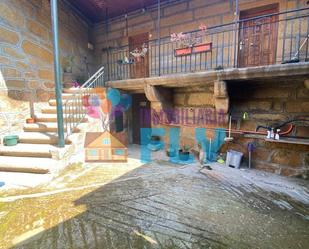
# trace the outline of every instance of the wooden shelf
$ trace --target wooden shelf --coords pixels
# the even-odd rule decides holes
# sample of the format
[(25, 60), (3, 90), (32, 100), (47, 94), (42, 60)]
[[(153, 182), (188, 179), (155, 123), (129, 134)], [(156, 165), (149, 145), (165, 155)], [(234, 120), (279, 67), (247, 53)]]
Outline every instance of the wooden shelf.
[(266, 141), (266, 142), (279, 143), (293, 144), (304, 145), (309, 145), (309, 139), (291, 138), (287, 138), (283, 137), (278, 140), (271, 139), (267, 139), (264, 135), (254, 135), (246, 134), (243, 136), (249, 138), (262, 139)]

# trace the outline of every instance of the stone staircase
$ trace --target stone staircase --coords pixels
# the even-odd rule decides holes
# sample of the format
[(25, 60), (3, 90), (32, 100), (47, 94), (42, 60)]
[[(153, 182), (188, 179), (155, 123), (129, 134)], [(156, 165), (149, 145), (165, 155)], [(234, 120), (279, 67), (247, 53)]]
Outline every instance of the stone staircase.
[[(77, 146), (82, 146), (83, 140), (83, 131), (87, 126), (88, 118), (84, 118), (81, 122), (81, 124), (73, 130), (73, 134), (66, 138), (64, 148), (57, 147), (58, 140), (57, 129), (56, 99), (50, 99), (47, 106), (41, 108), (40, 112), (35, 113), (35, 123), (31, 124), (24, 124), (23, 128), (23, 132), (19, 133), (19, 143), (15, 146), (8, 146), (0, 145), (0, 171), (32, 173), (52, 173), (57, 172), (65, 166), (69, 156), (73, 154)], [(63, 89), (63, 102), (72, 96), (77, 89)]]

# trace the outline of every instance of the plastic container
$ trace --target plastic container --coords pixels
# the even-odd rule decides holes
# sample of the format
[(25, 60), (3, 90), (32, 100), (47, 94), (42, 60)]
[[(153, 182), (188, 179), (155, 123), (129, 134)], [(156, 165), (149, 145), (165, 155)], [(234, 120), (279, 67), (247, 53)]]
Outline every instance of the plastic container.
[(241, 161), (243, 156), (243, 153), (237, 151), (231, 150), (230, 149), (227, 153), (226, 164), (226, 166), (232, 166), (236, 168), (239, 168), (240, 166)]
[(3, 140), (4, 145), (7, 146), (13, 146), (17, 145), (19, 137), (16, 135), (8, 135), (10, 136), (5, 136)]

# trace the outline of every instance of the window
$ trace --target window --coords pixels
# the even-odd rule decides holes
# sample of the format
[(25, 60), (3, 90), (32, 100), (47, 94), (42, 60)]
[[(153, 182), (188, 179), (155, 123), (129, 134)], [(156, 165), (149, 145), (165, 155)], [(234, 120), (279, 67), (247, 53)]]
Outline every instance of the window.
[(109, 145), (110, 143), (110, 139), (109, 138), (105, 138), (102, 140), (102, 144), (105, 145)]
[(123, 156), (125, 153), (124, 149), (115, 149), (113, 153), (115, 154), (113, 155)]
[(89, 155), (94, 157), (97, 156), (98, 156), (98, 151), (95, 149), (93, 149), (89, 151)]

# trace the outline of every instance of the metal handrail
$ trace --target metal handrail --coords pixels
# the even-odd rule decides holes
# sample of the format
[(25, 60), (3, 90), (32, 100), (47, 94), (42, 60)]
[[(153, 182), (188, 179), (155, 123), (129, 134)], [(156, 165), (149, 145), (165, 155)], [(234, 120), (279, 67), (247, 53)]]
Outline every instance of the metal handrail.
[(102, 67), (81, 86), (77, 90), (70, 98), (66, 100), (63, 106), (64, 116), (64, 126), (66, 133), (66, 138), (74, 132), (77, 127), (84, 119), (87, 114), (86, 108), (83, 104), (83, 100), (85, 96), (90, 96), (88, 95), (95, 94), (90, 90), (96, 87), (104, 87), (104, 67)]

